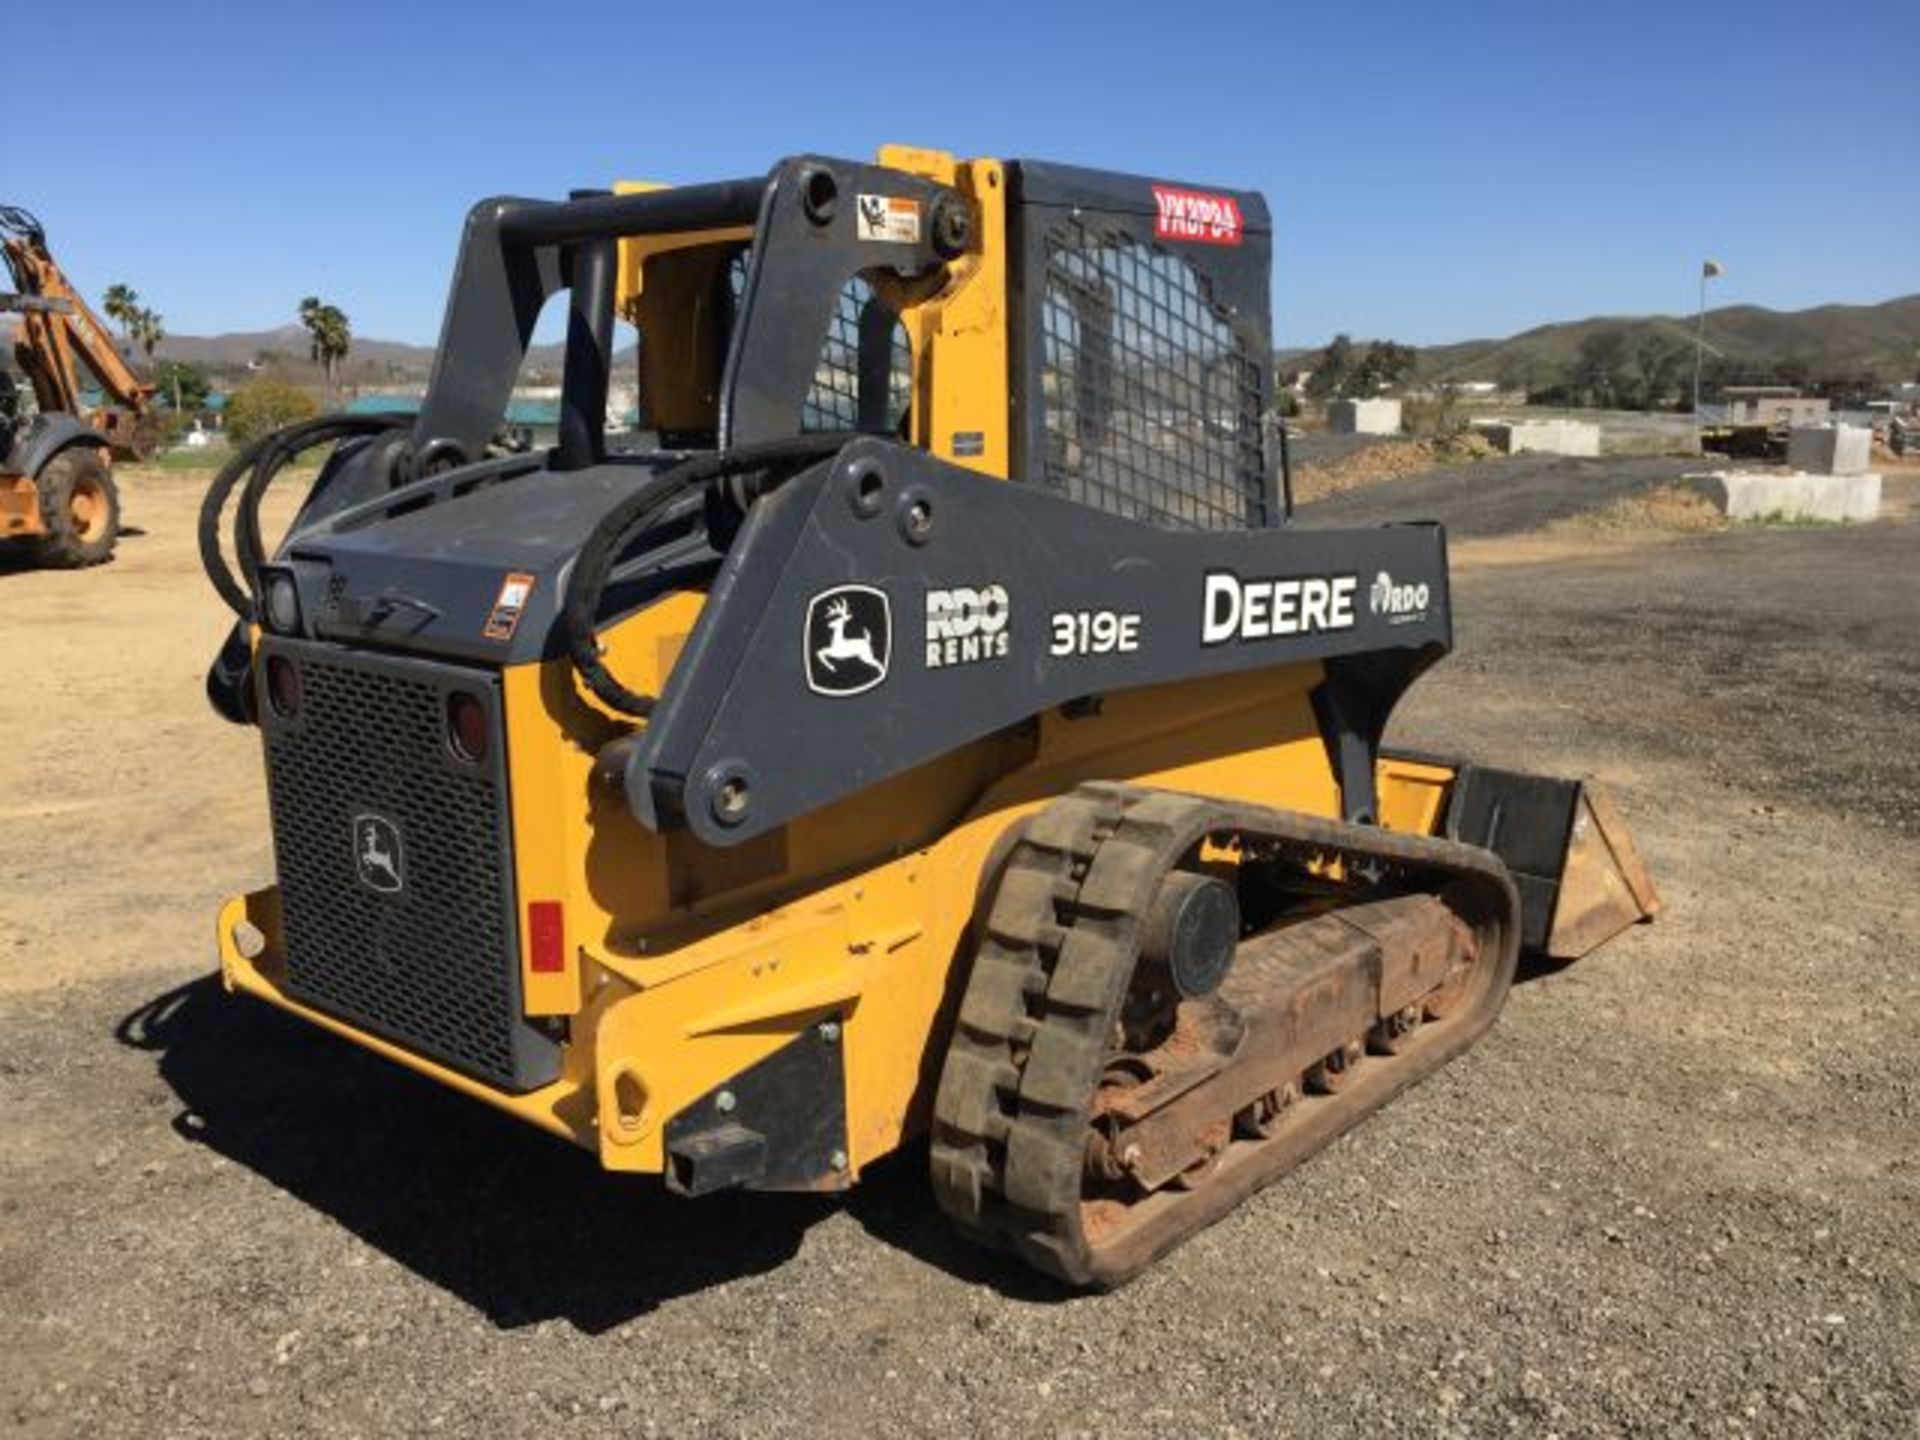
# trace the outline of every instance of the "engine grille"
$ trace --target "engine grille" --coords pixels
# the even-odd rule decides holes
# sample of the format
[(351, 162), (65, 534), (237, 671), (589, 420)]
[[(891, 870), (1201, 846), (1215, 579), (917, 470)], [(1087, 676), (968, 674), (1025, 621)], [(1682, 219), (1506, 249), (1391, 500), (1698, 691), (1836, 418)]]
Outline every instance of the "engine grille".
[[(419, 661), (396, 661), (320, 645), (274, 641), (264, 651), (298, 667), (301, 700), (293, 719), (280, 718), (261, 694), (274, 839), (282, 899), (289, 991), (301, 1000), (488, 1083), (519, 1091), (547, 1082), (557, 1071), (557, 1048), (522, 1015), (498, 680), (486, 672)], [(487, 709), (494, 741), (485, 764), (457, 760), (446, 741), (446, 696), (456, 688), (477, 697)]]
[(1169, 528), (1240, 529), (1271, 524), (1263, 452), (1261, 370), (1211, 296), (1207, 279), (1177, 255), (1091, 218), (1056, 225), (1047, 232), (1045, 289), (1040, 315), (1046, 448), (1043, 481), (1078, 501), (1113, 513)]

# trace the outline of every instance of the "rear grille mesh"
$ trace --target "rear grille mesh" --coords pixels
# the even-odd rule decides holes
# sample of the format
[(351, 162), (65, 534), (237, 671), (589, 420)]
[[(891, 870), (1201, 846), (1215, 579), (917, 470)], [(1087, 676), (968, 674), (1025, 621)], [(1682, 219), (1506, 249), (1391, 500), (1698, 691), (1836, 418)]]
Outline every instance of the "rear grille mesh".
[[(500, 762), (471, 767), (452, 760), (444, 738), (448, 674), (489, 708), (494, 736), (501, 734), (497, 688), (491, 677), (418, 662), (406, 664), (313, 646), (276, 646), (299, 666), (302, 700), (297, 722), (289, 724), (263, 713), (276, 855), (282, 894), (289, 988), (298, 998), (491, 1083), (523, 1090), (531, 1079), (516, 1062), (520, 1017), (517, 946), (506, 835), (505, 782)], [(398, 839), (401, 890), (382, 895), (365, 881), (358, 855), (365, 816), (386, 822)]]

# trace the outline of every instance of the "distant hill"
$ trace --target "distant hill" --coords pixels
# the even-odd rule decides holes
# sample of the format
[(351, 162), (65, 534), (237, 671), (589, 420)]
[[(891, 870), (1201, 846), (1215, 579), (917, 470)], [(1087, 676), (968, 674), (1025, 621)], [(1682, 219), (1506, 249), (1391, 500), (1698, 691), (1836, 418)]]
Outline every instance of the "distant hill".
[[(156, 358), (179, 360), (218, 374), (234, 374), (269, 356), (274, 369), (317, 381), (319, 370), (310, 360), (308, 333), (296, 323), (270, 330), (226, 333), (212, 336), (169, 335), (156, 349)], [(346, 385), (370, 385), (425, 381), (435, 352), (432, 346), (355, 336), (340, 377)], [(558, 377), (564, 348), (558, 344), (532, 346), (528, 356), (529, 365)]]
[[(1732, 306), (1708, 311), (1706, 333), (1710, 369), (1729, 378), (1802, 381), (1813, 376), (1874, 375), (1884, 382), (1920, 379), (1920, 293), (1872, 305), (1826, 305), (1798, 311), (1778, 311), (1756, 306)], [(1691, 349), (1696, 321), (1694, 316), (1601, 316), (1544, 325), (1504, 339), (1479, 339), (1418, 348), (1415, 382), (1491, 381), (1513, 389), (1537, 389), (1563, 380), (1589, 336), (1606, 331), (1622, 331), (1629, 355), (1649, 336), (1657, 334)], [(1311, 364), (1318, 347), (1276, 350), (1275, 363), (1282, 374)], [(1363, 349), (1369, 339), (1389, 337), (1355, 337), (1356, 347)]]
[[(276, 329), (250, 332), (235, 332), (203, 337), (169, 335), (158, 347), (156, 355), (212, 369), (238, 369), (266, 354), (293, 360), (306, 358), (309, 348), (308, 333), (298, 324), (289, 324)], [(389, 363), (424, 374), (432, 359), (432, 348), (354, 336), (349, 360), (383, 367)]]
[[(1914, 379), (1920, 370), (1920, 293), (1874, 305), (1827, 305), (1788, 313), (1755, 306), (1734, 306), (1708, 311), (1707, 343), (1724, 357), (1726, 369), (1762, 377), (1783, 365), (1815, 374), (1874, 373), (1887, 380)], [(1630, 349), (1651, 333), (1692, 345), (1693, 316), (1600, 316), (1544, 325), (1504, 339), (1479, 339), (1418, 349), (1417, 381), (1482, 380), (1529, 388), (1550, 384), (1564, 375), (1587, 337), (1602, 330), (1623, 330)], [(237, 374), (264, 355), (276, 356), (275, 371), (317, 381), (319, 371), (309, 362), (306, 331), (293, 323), (272, 330), (206, 336), (170, 336), (158, 347), (157, 356), (191, 362), (218, 374)], [(432, 346), (356, 337), (340, 379), (349, 386), (424, 382), (433, 358)], [(555, 344), (532, 347), (527, 364), (550, 380), (558, 380), (563, 348)], [(1287, 349), (1276, 353), (1282, 371), (1306, 362), (1314, 350)]]
[[(1913, 379), (1920, 368), (1920, 293), (1874, 305), (1826, 305), (1787, 313), (1756, 306), (1732, 306), (1708, 311), (1705, 340), (1731, 370), (1757, 375), (1789, 363), (1815, 374), (1873, 372), (1888, 380)], [(1623, 330), (1630, 348), (1654, 333), (1692, 345), (1695, 321), (1691, 316), (1602, 316), (1544, 325), (1503, 340), (1482, 339), (1420, 349), (1419, 380), (1490, 380), (1508, 384), (1539, 385), (1558, 377), (1572, 364), (1585, 338), (1603, 330)]]

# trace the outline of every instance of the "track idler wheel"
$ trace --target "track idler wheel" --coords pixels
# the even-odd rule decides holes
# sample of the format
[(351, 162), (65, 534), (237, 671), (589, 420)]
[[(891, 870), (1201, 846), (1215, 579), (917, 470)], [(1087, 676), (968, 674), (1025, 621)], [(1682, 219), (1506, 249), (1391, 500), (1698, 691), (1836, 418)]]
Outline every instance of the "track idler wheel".
[(1164, 978), (1166, 987), (1181, 998), (1194, 999), (1212, 994), (1224, 979), (1239, 944), (1241, 915), (1235, 886), (1219, 877), (1176, 869), (1162, 878), (1141, 931), (1137, 985)]

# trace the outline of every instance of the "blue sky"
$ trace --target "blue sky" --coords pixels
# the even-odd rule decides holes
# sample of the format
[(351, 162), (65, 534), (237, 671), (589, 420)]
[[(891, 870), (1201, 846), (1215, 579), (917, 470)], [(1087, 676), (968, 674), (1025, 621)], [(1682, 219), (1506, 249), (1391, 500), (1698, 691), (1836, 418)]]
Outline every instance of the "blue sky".
[(1276, 343), (1319, 344), (1337, 330), (1431, 344), (1591, 314), (1691, 310), (1701, 256), (1726, 264), (1713, 303), (1869, 302), (1920, 290), (1920, 0), (1445, 3), (993, 4), (624, 4), (419, 1), (152, 6), (114, 3), (49, 10), (33, 39), (37, 61), (9, 67), (11, 138), (0, 198), (37, 210), (83, 289), (128, 280), (179, 334), (272, 328), (314, 292), (346, 308), (359, 335), (432, 341), (463, 210), (486, 193), (548, 195), (625, 176), (681, 182), (761, 172), (779, 155), (806, 150), (861, 156), (888, 139), (1011, 158), (1021, 155), (1263, 189), (1274, 211)]

